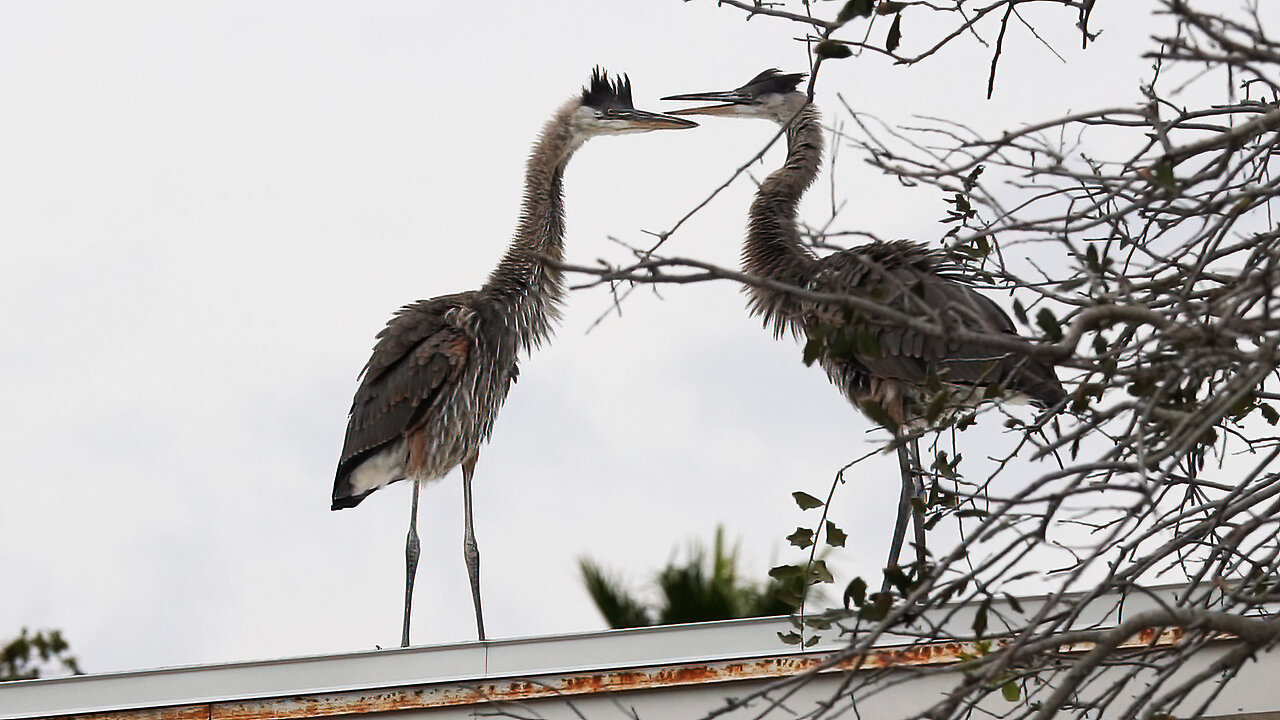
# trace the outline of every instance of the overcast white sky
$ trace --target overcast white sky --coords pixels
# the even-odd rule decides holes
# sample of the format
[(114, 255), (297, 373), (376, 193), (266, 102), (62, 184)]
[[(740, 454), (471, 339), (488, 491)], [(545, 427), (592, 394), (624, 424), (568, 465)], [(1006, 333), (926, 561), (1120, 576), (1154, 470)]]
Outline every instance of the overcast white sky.
[[(605, 2), (41, 2), (0, 4), (0, 374), (7, 411), (0, 420), (0, 455), (6, 491), (0, 509), (0, 640), (24, 627), (62, 627), (87, 671), (101, 671), (357, 650), (398, 645), (409, 486), (397, 483), (352, 510), (329, 512), (331, 483), (357, 375), (389, 313), (407, 301), (477, 287), (499, 257), (515, 224), (525, 155), (545, 117), (580, 88), (595, 64), (632, 74), (638, 107), (659, 109), (662, 94), (733, 87), (765, 68), (806, 69), (798, 27), (717, 7), (710, 0)], [(799, 557), (782, 538), (808, 518), (789, 499), (795, 489), (821, 495), (841, 465), (873, 448), (878, 437), (789, 343), (778, 343), (745, 314), (738, 288), (724, 283), (638, 292), (590, 334), (585, 331), (610, 305), (603, 291), (574, 293), (555, 341), (526, 362), (477, 467), (476, 506), (487, 626), (495, 638), (602, 628), (577, 578), (576, 560), (587, 553), (640, 583), (691, 538), (709, 539), (717, 523), (739, 541), (750, 574)], [(1070, 62), (1062, 65), (1021, 27), (1011, 27), (995, 99), (984, 101), (988, 51), (969, 41), (937, 61), (909, 70), (869, 55), (826, 66), (819, 102), (835, 120), (837, 92), (858, 109), (891, 118), (921, 112), (998, 130), (1049, 113), (1133, 101), (1146, 74), (1150, 2), (1099, 3), (1093, 24), (1106, 32), (1086, 53), (1061, 12), (1047, 37)], [(643, 230), (665, 230), (772, 135), (768, 122), (708, 120), (700, 130), (597, 139), (574, 156), (566, 177), (569, 261), (627, 257), (606, 235), (644, 244)], [(425, 489), (414, 639), (418, 645), (475, 638), (461, 546), (460, 480), (457, 473)], [(934, 192), (905, 190), (845, 152), (836, 170), (853, 200), (840, 222), (894, 236), (936, 240), (946, 207)], [(899, 485), (889, 457), (864, 465), (837, 497), (835, 519), (851, 533), (850, 548), (833, 556), (844, 580), (882, 564)], [(744, 178), (673, 238), (667, 251), (734, 266), (752, 186)], [(974, 439), (976, 457), (1003, 441), (995, 420)], [(825, 178), (804, 207), (818, 221), (830, 205)], [(903, 47), (918, 48), (924, 17), (906, 14)], [(753, 172), (760, 178), (781, 161), (777, 148)]]

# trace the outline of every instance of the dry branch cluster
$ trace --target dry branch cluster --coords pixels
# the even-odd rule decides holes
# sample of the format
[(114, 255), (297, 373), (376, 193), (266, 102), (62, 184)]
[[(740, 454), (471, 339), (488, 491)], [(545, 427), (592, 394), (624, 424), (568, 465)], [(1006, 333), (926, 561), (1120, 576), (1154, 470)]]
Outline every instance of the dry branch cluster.
[[(901, 182), (937, 188), (956, 209), (942, 243), (991, 290), (1011, 293), (1026, 342), (1002, 337), (1008, 351), (1055, 361), (1071, 395), (1066, 408), (1033, 424), (1009, 416), (1005, 425), (1022, 439), (986, 478), (969, 478), (943, 454), (933, 466), (930, 520), (961, 523), (960, 540), (952, 547), (936, 546), (932, 564), (900, 577), (892, 597), (866, 596), (863, 580), (845, 595), (850, 607), (809, 623), (849, 630), (851, 656), (869, 649), (888, 630), (914, 634), (923, 642), (994, 639), (926, 717), (964, 717), (993, 710), (1006, 717), (1097, 716), (1186, 717), (1203, 711), (1250, 658), (1280, 642), (1280, 623), (1266, 613), (1280, 598), (1280, 396), (1276, 369), (1280, 339), (1280, 219), (1274, 216), (1280, 194), (1280, 38), (1269, 34), (1255, 7), (1163, 0), (1159, 12), (1175, 20), (1175, 32), (1151, 40), (1152, 78), (1132, 105), (1073, 113), (988, 138), (958, 122), (927, 121), (917, 128), (891, 127), (848, 109), (838, 141)], [(954, 19), (948, 30), (912, 57), (877, 44), (878, 50), (925, 73), (932, 54), (994, 22), (1001, 41), (1010, 23), (1024, 22), (1019, 5), (1056, 5), (1071, 13), (1086, 45), (1093, 2), (996, 0), (977, 7), (965, 2), (750, 3), (721, 0), (727, 12), (744, 12), (787, 28), (806, 25), (816, 87), (823, 83), (820, 65), (842, 57), (828, 45), (874, 46), (870, 32), (858, 36), (854, 21), (865, 15), (926, 11)], [(747, 284), (770, 282), (702, 262), (644, 253), (629, 267), (578, 268), (599, 283), (693, 282), (722, 277)], [(1155, 584), (1185, 584), (1159, 611), (1129, 617), (1112, 630), (1082, 625), (1082, 618)], [(865, 297), (832, 297), (793, 287), (793, 292), (943, 336), (952, 331), (926, 315), (904, 316)], [(882, 675), (858, 672), (817, 714), (854, 712), (860, 698), (881, 691)], [(1027, 588), (1028, 574), (1048, 596), (1034, 611), (991, 612), (992, 602)], [(1229, 648), (1207, 672), (1178, 675), (1186, 659), (1213, 643)], [(925, 623), (960, 600), (982, 617), (960, 630), (945, 622)], [(1172, 642), (1135, 648), (1123, 645), (1141, 630), (1179, 629)], [(963, 414), (932, 430), (935, 453), (965, 420)], [(824, 229), (811, 237), (818, 247), (861, 231)], [(1001, 58), (1000, 40), (987, 42), (993, 78)], [(1061, 653), (1066, 642), (1089, 642), (1088, 653)], [(1052, 460), (1029, 466), (1026, 457)], [(1001, 482), (1016, 469), (1018, 482)]]

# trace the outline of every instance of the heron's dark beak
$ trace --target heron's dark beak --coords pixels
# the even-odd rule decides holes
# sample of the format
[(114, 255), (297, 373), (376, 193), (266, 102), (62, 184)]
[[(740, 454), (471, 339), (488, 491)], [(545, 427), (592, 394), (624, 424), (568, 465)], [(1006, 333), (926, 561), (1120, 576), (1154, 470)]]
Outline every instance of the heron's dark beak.
[(698, 123), (690, 120), (666, 114), (633, 109), (615, 111), (614, 117), (623, 120), (630, 128), (646, 130), (685, 129), (697, 127)]
[(754, 99), (738, 90), (727, 91), (678, 94), (661, 98), (665, 100), (703, 102), (711, 102), (716, 104), (700, 106), (669, 111), (669, 115), (687, 115), (692, 114), (725, 116), (737, 114), (737, 110), (743, 106), (753, 103)]

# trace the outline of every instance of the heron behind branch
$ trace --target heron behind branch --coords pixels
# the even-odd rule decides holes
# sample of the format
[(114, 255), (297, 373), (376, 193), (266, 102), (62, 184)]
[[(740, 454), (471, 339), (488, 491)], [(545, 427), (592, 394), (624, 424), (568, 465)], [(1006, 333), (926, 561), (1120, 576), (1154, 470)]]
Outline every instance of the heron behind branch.
[(1066, 395), (1052, 368), (1036, 359), (1017, 357), (978, 341), (960, 341), (945, 334), (949, 326), (987, 334), (1016, 333), (1011, 320), (998, 306), (968, 284), (965, 268), (912, 241), (874, 242), (819, 257), (802, 243), (797, 218), (800, 199), (819, 173), (824, 142), (818, 111), (798, 86), (804, 75), (767, 70), (735, 90), (674, 95), (663, 99), (713, 103), (670, 113), (769, 119), (786, 128), (787, 156), (783, 166), (761, 182), (750, 208), (747, 234), (742, 253), (743, 272), (807, 290), (868, 298), (886, 307), (932, 321), (939, 333), (898, 326), (838, 305), (815, 303), (771, 287), (748, 285), (749, 309), (780, 337), (787, 334), (807, 339), (806, 352), (816, 358), (832, 381), (853, 404), (896, 435), (903, 487), (888, 565), (896, 565), (909, 514), (915, 518), (917, 558), (924, 562), (922, 507), (919, 459), (914, 440), (906, 441), (904, 430), (928, 415), (927, 408), (941, 392), (950, 405), (977, 403), (989, 394), (1018, 394), (1044, 407), (1056, 406)]
[(419, 301), (400, 308), (381, 332), (354, 398), (332, 494), (332, 510), (353, 507), (375, 490), (402, 479), (413, 480), (411, 515), (406, 548), (406, 585), (402, 645), (408, 646), (413, 587), (419, 551), (416, 519), (420, 484), (443, 477), (456, 466), (462, 466), (464, 509), (464, 552), (472, 593), (479, 639), (485, 639), (479, 585), (479, 554), (473, 528), (471, 484), (479, 448), (489, 438), (496, 415), (517, 375), (518, 358), (547, 340), (558, 317), (564, 290), (558, 263), (562, 260), (564, 228), (563, 173), (572, 153), (593, 136), (695, 127), (690, 120), (634, 109), (629, 78), (611, 79), (598, 68), (581, 94), (564, 104), (546, 124), (527, 161), (522, 211), (515, 235), (500, 263), (479, 290)]

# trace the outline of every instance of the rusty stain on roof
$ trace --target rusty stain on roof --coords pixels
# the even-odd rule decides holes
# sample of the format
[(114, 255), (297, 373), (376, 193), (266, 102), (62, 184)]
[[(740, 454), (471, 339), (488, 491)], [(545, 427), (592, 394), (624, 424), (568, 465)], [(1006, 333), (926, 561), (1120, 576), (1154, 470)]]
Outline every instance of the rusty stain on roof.
[[(941, 642), (878, 649), (859, 657), (828, 652), (773, 656), (748, 659), (573, 673), (532, 677), (494, 679), (467, 683), (446, 683), (213, 703), (170, 708), (65, 716), (63, 720), (245, 720), (301, 718), (352, 715), (442, 707), (526, 701), (536, 699), (780, 678), (811, 672), (829, 673), (845, 671), (955, 664), (982, 655), (985, 650), (973, 642)], [(1183, 637), (1182, 629), (1146, 630), (1122, 646), (1129, 648), (1174, 644)], [(1062, 648), (1066, 652), (1086, 652), (1093, 644), (1081, 643)], [(1000, 647), (1004, 641), (992, 640), (984, 652)]]

